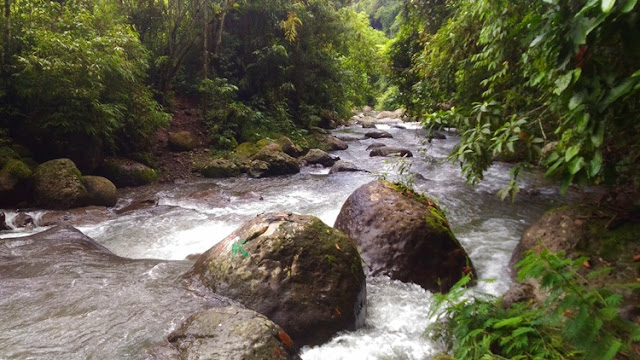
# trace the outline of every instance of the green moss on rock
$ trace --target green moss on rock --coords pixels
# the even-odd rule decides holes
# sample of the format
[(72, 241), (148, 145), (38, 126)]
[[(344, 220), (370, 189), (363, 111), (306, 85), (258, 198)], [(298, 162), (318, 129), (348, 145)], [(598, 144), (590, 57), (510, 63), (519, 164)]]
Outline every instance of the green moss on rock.
[(16, 159), (10, 159), (4, 166), (1, 171), (4, 173), (9, 175), (16, 179), (22, 181), (30, 179), (32, 177), (33, 173), (27, 165), (21, 161)]

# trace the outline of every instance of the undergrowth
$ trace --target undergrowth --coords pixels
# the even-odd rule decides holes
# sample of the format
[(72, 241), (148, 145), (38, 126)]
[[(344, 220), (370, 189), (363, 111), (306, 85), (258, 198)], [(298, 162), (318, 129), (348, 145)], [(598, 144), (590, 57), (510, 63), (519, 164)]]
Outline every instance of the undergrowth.
[(591, 288), (588, 280), (598, 276), (607, 276), (611, 268), (594, 271), (583, 277), (580, 273), (586, 258), (568, 259), (561, 253), (555, 254), (546, 249), (528, 252), (526, 256), (517, 266), (519, 280), (536, 279), (547, 296), (540, 305), (534, 301), (515, 303), (511, 307), (503, 306), (501, 299), (485, 294), (478, 294), (464, 286), (471, 280), (467, 275), (455, 285), (448, 294), (435, 294), (430, 314), (438, 319), (425, 331), (429, 336), (443, 345), (447, 352), (456, 359), (595, 359), (602, 360), (639, 358), (632, 346), (640, 340), (640, 326), (619, 317), (619, 312), (622, 301), (620, 290), (638, 289), (638, 284), (613, 285), (603, 288)]

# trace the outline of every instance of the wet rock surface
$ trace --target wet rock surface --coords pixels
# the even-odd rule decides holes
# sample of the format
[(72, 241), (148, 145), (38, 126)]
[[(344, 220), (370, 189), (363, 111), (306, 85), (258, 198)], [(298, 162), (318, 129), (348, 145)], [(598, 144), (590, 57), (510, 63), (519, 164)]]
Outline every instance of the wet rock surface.
[(339, 331), (356, 329), (364, 325), (366, 310), (366, 285), (360, 257), (352, 241), (340, 232), (329, 227), (313, 216), (274, 213), (260, 215), (237, 230), (202, 255), (193, 267), (193, 276), (215, 292), (233, 299), (266, 316), (284, 329), (299, 346), (320, 344), (328, 340)]
[(427, 198), (403, 193), (387, 182), (374, 181), (360, 187), (347, 199), (336, 220), (334, 227), (348, 235), (357, 245), (371, 275), (385, 275), (404, 282), (413, 282), (430, 291), (446, 291), (466, 273), (475, 273), (469, 257), (449, 228), (448, 222), (437, 206)]

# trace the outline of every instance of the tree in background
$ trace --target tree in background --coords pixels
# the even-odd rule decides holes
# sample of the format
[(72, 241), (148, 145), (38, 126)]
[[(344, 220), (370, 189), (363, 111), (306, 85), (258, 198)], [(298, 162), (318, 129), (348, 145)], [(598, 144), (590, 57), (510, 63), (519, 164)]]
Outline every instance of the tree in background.
[(118, 14), (115, 7), (109, 1), (78, 1), (56, 2), (39, 0), (35, 1), (15, 1), (6, 8), (5, 37), (3, 47), (3, 88), (2, 107), (5, 114), (0, 127), (8, 129), (10, 135), (40, 152), (39, 157), (43, 159), (53, 156), (70, 156), (84, 169), (93, 169), (106, 152), (132, 152), (144, 147), (154, 129), (167, 120), (167, 115), (161, 111), (144, 82), (146, 76), (148, 53), (139, 41), (138, 35)]
[[(639, 7), (636, 0), (542, 1), (476, 1), (466, 0), (446, 1), (431, 0), (419, 3), (406, 1), (403, 10), (403, 24), (389, 52), (401, 98), (408, 110), (430, 127), (444, 124), (458, 128), (463, 138), (450, 158), (461, 163), (464, 173), (471, 182), (478, 181), (496, 156), (512, 156), (524, 160), (520, 166), (539, 159), (548, 167), (547, 175), (562, 175), (564, 191), (572, 183), (596, 183), (640, 185), (640, 172), (636, 164), (640, 155), (638, 140), (640, 126), (638, 122), (640, 79), (639, 42), (631, 40), (639, 35)], [(517, 187), (514, 180), (502, 195), (515, 194)], [(540, 153), (543, 144), (550, 144), (545, 154)], [(521, 167), (515, 166), (513, 171), (514, 179)]]

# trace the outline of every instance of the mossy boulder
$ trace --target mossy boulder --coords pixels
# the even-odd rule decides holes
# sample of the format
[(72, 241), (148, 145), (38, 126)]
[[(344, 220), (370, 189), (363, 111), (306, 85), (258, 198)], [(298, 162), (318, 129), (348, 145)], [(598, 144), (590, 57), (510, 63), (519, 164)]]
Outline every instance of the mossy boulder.
[(13, 158), (9, 158), (4, 165), (0, 167), (0, 208), (5, 206), (9, 207), (28, 202), (32, 192), (32, 180), (33, 173), (28, 165), (26, 165), (23, 161)]
[(188, 131), (181, 131), (177, 132), (170, 132), (168, 138), (168, 144), (171, 150), (180, 152), (181, 151), (189, 151), (195, 149), (198, 145), (198, 140), (196, 136), (192, 133)]
[(62, 158), (48, 161), (38, 166), (35, 171), (33, 176), (34, 184), (34, 200), (37, 206), (50, 209), (67, 209), (81, 206), (85, 203), (87, 196), (87, 191), (82, 182), (82, 174), (73, 161)]
[(256, 154), (260, 149), (256, 144), (249, 142), (245, 142), (240, 144), (236, 147), (234, 151), (237, 155), (241, 157), (248, 158)]
[(149, 184), (157, 180), (158, 176), (155, 171), (147, 166), (135, 161), (129, 159), (109, 157), (105, 159), (100, 169), (100, 173), (114, 183), (117, 187), (138, 186)]
[(96, 176), (83, 176), (82, 181), (87, 191), (87, 199), (86, 204), (89, 205), (112, 207), (116, 204), (118, 199), (116, 186), (111, 181), (104, 177)]
[(352, 241), (342, 233), (325, 225), (321, 220), (312, 216), (289, 214), (262, 214), (247, 223), (202, 255), (193, 267), (193, 275), (207, 287), (219, 294), (230, 298), (266, 316), (282, 327), (299, 346), (316, 345), (326, 342), (339, 331), (356, 329), (363, 326), (366, 313), (366, 284), (359, 254)]
[(475, 271), (467, 254), (450, 229), (447, 219), (437, 205), (424, 195), (416, 195), (390, 183), (381, 181), (373, 181), (358, 188), (345, 202), (336, 220), (334, 227), (343, 232), (353, 240), (359, 248), (371, 275), (385, 275), (404, 282), (413, 282), (430, 291), (448, 291), (466, 272), (475, 275)]
[(229, 306), (222, 308), (213, 308), (192, 315), (176, 330), (169, 335), (168, 340), (170, 344), (176, 351), (176, 359), (194, 359), (247, 360), (251, 359), (260, 360), (283, 360), (296, 358), (297, 349), (286, 333), (280, 327), (264, 316), (254, 311), (234, 306)]
[(14, 150), (11, 147), (7, 146), (0, 146), (0, 168), (5, 166), (5, 165), (9, 160), (14, 159), (20, 159), (20, 155)]
[(223, 159), (215, 159), (210, 161), (209, 161), (202, 167), (200, 171), (203, 176), (207, 178), (222, 178), (235, 177), (240, 175), (241, 171), (239, 167), (232, 161)]
[(251, 158), (255, 161), (260, 161), (267, 164), (267, 169), (261, 173), (260, 177), (293, 174), (300, 172), (300, 166), (297, 160), (281, 151), (276, 151), (268, 148), (264, 148)]

